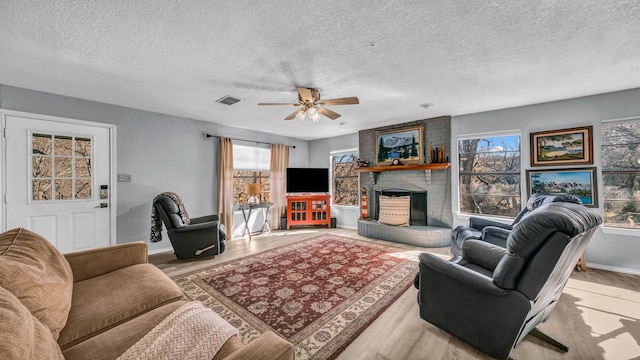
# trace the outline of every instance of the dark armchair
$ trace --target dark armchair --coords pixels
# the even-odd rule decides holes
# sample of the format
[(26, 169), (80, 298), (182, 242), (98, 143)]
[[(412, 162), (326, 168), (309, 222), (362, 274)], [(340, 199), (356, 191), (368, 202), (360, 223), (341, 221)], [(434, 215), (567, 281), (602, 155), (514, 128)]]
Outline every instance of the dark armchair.
[(467, 240), (472, 239), (482, 240), (502, 247), (506, 247), (506, 240), (510, 232), (516, 224), (526, 217), (533, 210), (540, 206), (554, 202), (568, 202), (582, 204), (581, 200), (576, 196), (564, 194), (548, 194), (536, 193), (530, 197), (525, 207), (510, 224), (474, 216), (470, 217), (468, 226), (461, 225), (452, 230), (451, 257), (460, 256), (462, 244)]
[(180, 207), (176, 202), (179, 198), (172, 198), (171, 193), (157, 195), (153, 204), (157, 214), (164, 224), (177, 258), (180, 259), (190, 259), (217, 255), (223, 253), (225, 249), (226, 231), (224, 225), (219, 223), (218, 215), (212, 215), (194, 218), (185, 217), (186, 211), (180, 211)]
[(513, 227), (508, 236), (505, 248), (479, 240), (468, 240), (463, 242), (461, 256), (448, 260), (424, 252), (419, 256), (418, 297), (419, 309), (421, 318), (448, 332), (487, 354), (498, 359), (508, 358), (510, 351), (529, 333), (548, 342), (564, 351), (568, 350), (565, 346), (541, 333), (535, 327), (549, 317), (578, 259), (584, 251), (593, 233), (602, 221), (601, 216), (593, 210), (576, 203), (556, 202), (541, 206), (531, 212)]

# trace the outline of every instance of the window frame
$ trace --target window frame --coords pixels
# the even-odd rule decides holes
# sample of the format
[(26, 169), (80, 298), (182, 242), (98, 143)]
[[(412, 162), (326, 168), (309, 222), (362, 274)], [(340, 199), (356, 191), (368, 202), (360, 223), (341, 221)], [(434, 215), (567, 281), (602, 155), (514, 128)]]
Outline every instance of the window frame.
[(353, 164), (357, 163), (357, 159), (359, 158), (359, 148), (352, 148), (350, 149), (345, 149), (341, 150), (331, 151), (329, 156), (330, 172), (330, 183), (331, 205), (332, 206), (352, 208), (358, 208), (360, 205), (359, 201), (360, 195), (359, 184), (360, 186), (359, 177), (359, 173), (354, 171), (354, 175), (345, 176), (341, 176), (341, 178), (355, 178), (358, 185), (355, 194), (356, 198), (355, 200), (355, 204), (340, 204), (335, 202), (334, 169), (334, 157), (340, 155), (351, 155), (354, 159)]
[[(517, 215), (502, 215), (490, 213), (485, 214), (465, 212), (462, 208), (462, 203), (461, 180), (462, 176), (473, 176), (473, 174), (488, 174), (500, 176), (511, 176), (518, 181), (518, 189), (517, 193), (512, 195), (504, 194), (498, 194), (497, 196), (511, 197), (520, 202), (520, 207), (517, 212), (521, 211), (526, 199), (523, 177), (524, 175), (522, 153), (522, 140), (523, 138), (521, 130), (507, 130), (485, 133), (465, 134), (461, 134), (457, 136), (455, 142), (457, 158), (457, 215), (462, 218), (469, 218), (475, 216), (480, 216), (488, 218), (493, 218), (498, 220), (513, 219)], [(476, 139), (508, 137), (511, 136), (518, 136), (518, 172), (463, 172), (461, 166), (461, 154), (460, 141)]]
[[(625, 170), (615, 169), (607, 170), (603, 161), (607, 148), (612, 147), (617, 145), (605, 145), (605, 138), (604, 134), (605, 128), (612, 126), (630, 124), (636, 124), (640, 125), (640, 116), (628, 117), (602, 120), (600, 131), (600, 167), (602, 188), (600, 192), (601, 196), (603, 221), (602, 227), (604, 232), (606, 233), (636, 236), (640, 235), (640, 226), (632, 227), (614, 226), (607, 222), (607, 218), (605, 215), (608, 203), (612, 201), (633, 201), (633, 198), (627, 199), (607, 199), (606, 185), (607, 181), (604, 179), (609, 175), (633, 175), (640, 176), (640, 167), (636, 170)], [(617, 146), (629, 147), (630, 146), (640, 146), (640, 142), (636, 143), (630, 143), (618, 144)], [(640, 203), (640, 200), (635, 201)]]
[[(238, 147), (243, 148), (254, 148), (269, 152), (269, 160), (271, 150), (272, 149), (260, 146), (251, 146), (235, 144), (232, 144), (234, 153), (234, 167), (233, 171), (234, 193), (233, 195), (234, 199), (234, 205), (248, 202), (248, 194), (245, 194), (243, 189), (237, 193), (235, 186), (237, 179), (251, 179), (252, 183), (256, 183), (261, 184), (261, 193), (259, 194), (260, 202), (265, 202), (270, 200), (270, 159), (269, 162), (269, 167), (263, 168), (268, 164), (261, 164), (258, 160), (256, 163), (254, 168), (245, 168), (236, 168), (236, 151), (241, 151)], [(252, 175), (237, 175), (238, 172), (250, 172)], [(268, 189), (263, 189), (264, 178), (268, 183)], [(242, 201), (239, 200), (241, 193), (242, 195)]]

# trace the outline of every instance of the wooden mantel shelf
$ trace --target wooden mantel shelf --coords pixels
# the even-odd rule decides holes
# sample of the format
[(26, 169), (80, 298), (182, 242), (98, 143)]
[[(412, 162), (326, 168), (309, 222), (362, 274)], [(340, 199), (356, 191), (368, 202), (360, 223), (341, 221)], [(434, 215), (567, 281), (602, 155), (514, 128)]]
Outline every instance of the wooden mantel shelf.
[(419, 164), (403, 165), (389, 166), (367, 167), (361, 167), (356, 169), (356, 171), (361, 172), (382, 172), (389, 171), (412, 170), (443, 170), (447, 169), (452, 165), (449, 163), (433, 163), (429, 164)]
[(391, 171), (414, 170), (422, 170), (425, 172), (425, 176), (427, 183), (431, 184), (431, 170), (444, 170), (450, 168), (451, 164), (447, 162), (447, 163), (416, 164), (406, 165), (387, 166), (369, 167), (361, 167), (356, 169), (357, 172), (366, 172), (370, 173), (373, 177), (374, 184), (377, 184), (378, 177), (381, 172)]

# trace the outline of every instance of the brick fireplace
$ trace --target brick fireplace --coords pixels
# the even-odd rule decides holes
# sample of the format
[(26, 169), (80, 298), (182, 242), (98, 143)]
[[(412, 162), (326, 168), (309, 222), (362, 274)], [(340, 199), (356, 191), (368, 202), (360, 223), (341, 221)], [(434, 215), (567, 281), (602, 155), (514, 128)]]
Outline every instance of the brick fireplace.
[[(371, 172), (360, 172), (360, 187), (366, 190), (367, 194), (368, 220), (358, 220), (358, 234), (368, 237), (426, 247), (442, 247), (450, 245), (453, 220), (451, 201), (451, 192), (450, 169), (438, 170), (405, 170), (398, 166), (398, 170), (375, 173)], [(379, 224), (377, 220), (377, 209), (378, 203), (376, 194), (391, 189), (401, 189), (410, 193), (423, 194), (426, 202), (424, 212), (426, 223), (413, 223), (409, 226), (398, 226)], [(439, 117), (373, 129), (364, 130), (359, 132), (359, 155), (362, 160), (369, 160), (370, 164), (374, 164), (375, 148), (375, 131), (384, 131), (420, 125), (424, 126), (424, 141), (425, 153), (430, 146), (440, 148), (443, 144), (448, 149), (451, 143), (451, 120), (450, 116)], [(446, 149), (446, 156), (452, 158), (450, 152)], [(429, 162), (429, 157), (426, 153), (425, 161)]]

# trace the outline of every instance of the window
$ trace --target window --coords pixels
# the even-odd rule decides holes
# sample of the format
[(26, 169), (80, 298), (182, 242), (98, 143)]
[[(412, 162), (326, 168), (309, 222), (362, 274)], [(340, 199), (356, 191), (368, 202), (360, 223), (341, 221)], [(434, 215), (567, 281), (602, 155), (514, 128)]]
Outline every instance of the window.
[(246, 184), (260, 184), (261, 193), (258, 196), (261, 202), (267, 202), (270, 198), (270, 149), (258, 147), (238, 145), (233, 144), (234, 172), (234, 198), (236, 203), (246, 203), (251, 194), (246, 194)]
[(356, 170), (357, 159), (359, 155), (358, 151), (354, 150), (330, 154), (330, 160), (332, 165), (331, 169), (332, 179), (332, 197), (334, 205), (357, 206), (359, 202), (358, 197), (359, 182)]
[(462, 139), (458, 140), (459, 162), (459, 200), (461, 213), (489, 215), (507, 217), (515, 217), (521, 209), (520, 174), (520, 135), (504, 135)]
[(34, 133), (31, 137), (31, 181), (32, 189), (31, 200), (36, 201), (63, 200), (84, 200), (92, 198), (92, 140), (87, 137), (81, 137)]
[(603, 182), (604, 226), (640, 229), (640, 118), (632, 121), (604, 123), (602, 127), (602, 145), (601, 150)]

